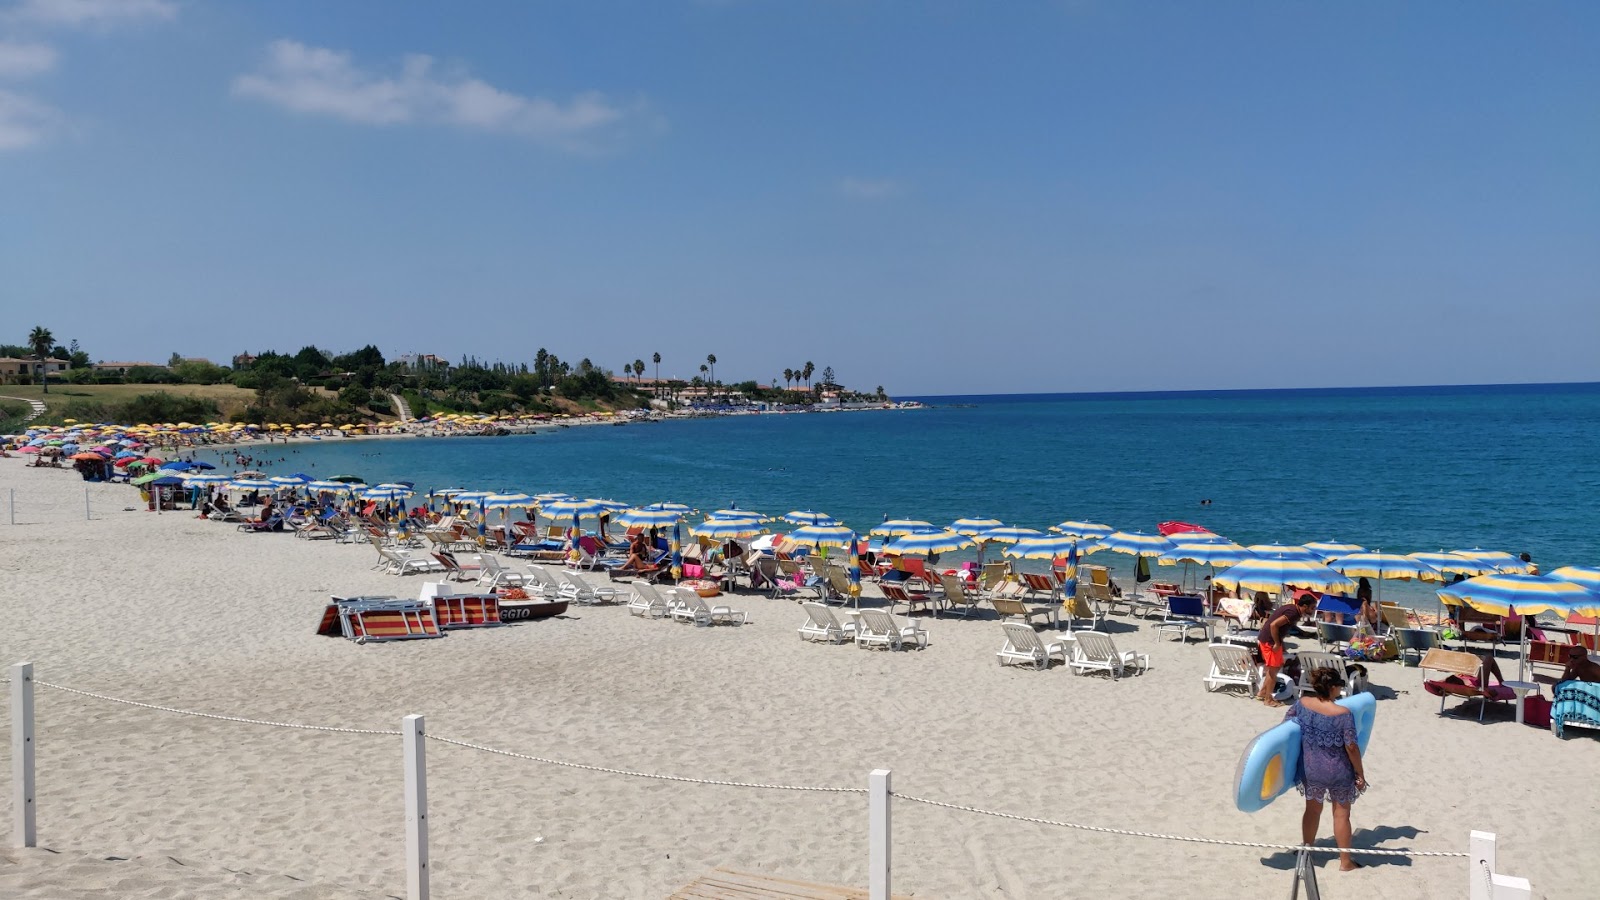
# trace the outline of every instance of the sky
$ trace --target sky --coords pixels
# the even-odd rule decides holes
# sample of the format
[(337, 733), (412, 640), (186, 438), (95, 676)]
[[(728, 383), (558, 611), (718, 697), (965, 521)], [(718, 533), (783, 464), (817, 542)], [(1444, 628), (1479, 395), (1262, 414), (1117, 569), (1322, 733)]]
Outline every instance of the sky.
[(243, 351), (359, 348), (530, 363), (538, 347), (613, 369), (660, 351), (663, 375), (689, 377), (713, 353), (721, 381), (772, 380), (810, 360), (848, 386), (910, 394), (1600, 381), (1600, 4), (1589, 2), (956, 2), (952, 0), (680, 0), (432, 3), (157, 0), (0, 0), (0, 342), (20, 343), (35, 324), (81, 343), (94, 359), (164, 361), (172, 352), (224, 361)]

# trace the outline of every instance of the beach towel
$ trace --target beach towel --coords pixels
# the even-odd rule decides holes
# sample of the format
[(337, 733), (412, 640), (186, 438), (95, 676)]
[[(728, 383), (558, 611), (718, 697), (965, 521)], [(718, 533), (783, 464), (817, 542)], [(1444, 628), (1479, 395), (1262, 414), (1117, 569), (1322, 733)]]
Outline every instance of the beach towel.
[(1552, 727), (1557, 737), (1561, 737), (1566, 724), (1570, 722), (1600, 728), (1600, 684), (1572, 681), (1564, 681), (1556, 684), (1553, 695), (1554, 700), (1551, 710)]

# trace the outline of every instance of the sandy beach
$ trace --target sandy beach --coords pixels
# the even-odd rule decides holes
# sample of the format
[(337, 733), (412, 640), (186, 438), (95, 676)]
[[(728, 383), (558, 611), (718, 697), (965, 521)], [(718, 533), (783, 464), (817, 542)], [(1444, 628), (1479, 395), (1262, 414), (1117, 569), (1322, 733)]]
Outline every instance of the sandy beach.
[[(427, 577), (377, 574), (371, 546), (302, 541), (287, 534), (247, 535), (187, 513), (146, 513), (128, 486), (89, 484), (93, 520), (83, 519), (84, 483), (72, 474), (1, 459), (0, 481), (30, 512), (21, 525), (0, 525), (0, 587), (9, 607), (0, 662), (33, 661), (39, 680), (152, 704), (257, 719), (392, 731), (409, 712), (426, 714), (430, 733), (562, 761), (718, 780), (864, 788), (869, 769), (892, 768), (896, 791), (986, 809), (1115, 828), (1282, 844), (1297, 840), (1301, 804), (1294, 795), (1253, 816), (1234, 811), (1229, 792), (1240, 748), (1282, 714), (1200, 686), (1210, 660), (1202, 643), (1159, 642), (1133, 618), (1111, 617), (1118, 645), (1152, 654), (1149, 673), (1119, 681), (997, 666), (1002, 631), (993, 620), (926, 619), (929, 648), (892, 654), (801, 642), (794, 631), (804, 617), (795, 602), (741, 594), (722, 601), (751, 615), (747, 627), (698, 628), (629, 616), (621, 607), (575, 608), (562, 618), (417, 642), (362, 646), (313, 633), (329, 594), (415, 595)], [(179, 716), (41, 688), (37, 697), (39, 849), (0, 852), (0, 895), (23, 898), (132, 897), (356, 898), (404, 895), (400, 737), (293, 730)], [(661, 782), (558, 767), (431, 742), (428, 751), (434, 897), (662, 897), (717, 866), (836, 884), (866, 885), (866, 797)], [(1464, 851), (1469, 829), (1499, 832), (1502, 870), (1531, 879), (1537, 897), (1585, 897), (1600, 876), (1591, 848), (1600, 741), (1585, 733), (1565, 742), (1492, 713), (1490, 724), (1440, 716), (1416, 669), (1381, 663), (1371, 673), (1383, 699), (1366, 765), (1373, 787), (1355, 806), (1356, 846)], [(1091, 833), (895, 801), (895, 891), (920, 897), (1271, 896), (1289, 889), (1291, 854)], [(1368, 858), (1368, 868), (1344, 875), (1323, 858), (1320, 885), (1325, 897), (1458, 898), (1467, 890), (1466, 860)]]

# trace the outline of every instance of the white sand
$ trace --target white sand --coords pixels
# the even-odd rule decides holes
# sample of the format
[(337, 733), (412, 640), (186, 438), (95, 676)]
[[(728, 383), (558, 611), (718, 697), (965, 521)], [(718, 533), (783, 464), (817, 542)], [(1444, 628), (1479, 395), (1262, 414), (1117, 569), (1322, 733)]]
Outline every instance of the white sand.
[[(627, 769), (760, 782), (864, 786), (870, 768), (892, 767), (897, 791), (999, 810), (1113, 827), (1270, 842), (1296, 841), (1301, 804), (1292, 795), (1256, 816), (1235, 812), (1228, 794), (1243, 743), (1279, 718), (1258, 704), (1201, 690), (1209, 656), (1200, 644), (1158, 643), (1123, 616), (1111, 620), (1120, 645), (1153, 654), (1150, 673), (1118, 681), (997, 666), (1000, 630), (993, 621), (925, 620), (933, 645), (923, 652), (888, 653), (802, 643), (794, 632), (803, 616), (791, 601), (739, 595), (727, 602), (751, 612), (753, 625), (709, 629), (631, 617), (621, 608), (576, 609), (565, 619), (372, 647), (312, 634), (329, 594), (415, 594), (425, 578), (374, 574), (372, 548), (250, 534), (185, 515), (119, 511), (136, 497), (128, 487), (90, 485), (97, 518), (83, 521), (83, 484), (69, 471), (42, 471), (0, 459), (0, 504), (14, 487), (28, 524), (8, 526), (0, 505), (0, 591), (7, 608), (0, 663), (33, 660), (39, 679), (158, 704), (264, 719), (395, 730), (406, 713), (426, 713), (431, 732), (522, 752)], [(282, 730), (175, 716), (39, 689), (39, 831), (42, 850), (0, 854), (0, 897), (378, 897), (403, 894), (400, 738)], [(429, 744), (435, 897), (660, 897), (718, 865), (832, 883), (865, 885), (866, 797), (676, 784), (580, 771)], [(1500, 832), (1502, 869), (1532, 879), (1538, 897), (1588, 896), (1600, 875), (1592, 847), (1600, 796), (1600, 741), (1589, 735), (1563, 742), (1495, 715), (1490, 724), (1440, 718), (1415, 669), (1377, 665), (1373, 681), (1399, 693), (1382, 705), (1366, 769), (1375, 787), (1355, 807), (1358, 845), (1464, 851), (1469, 828)], [(1288, 890), (1288, 854), (1102, 835), (896, 802), (895, 887), (916, 897), (1269, 896)], [(1459, 898), (1467, 890), (1465, 860), (1373, 861), (1356, 874), (1321, 868), (1325, 897)]]

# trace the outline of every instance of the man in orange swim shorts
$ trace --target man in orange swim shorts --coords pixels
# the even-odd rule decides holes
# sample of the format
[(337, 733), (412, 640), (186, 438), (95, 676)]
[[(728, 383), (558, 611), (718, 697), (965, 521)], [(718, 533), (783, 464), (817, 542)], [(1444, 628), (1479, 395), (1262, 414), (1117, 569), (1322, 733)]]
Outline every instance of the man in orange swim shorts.
[(1298, 623), (1302, 617), (1312, 615), (1317, 601), (1310, 593), (1300, 594), (1295, 604), (1281, 605), (1270, 614), (1258, 634), (1258, 645), (1265, 668), (1261, 691), (1257, 698), (1271, 707), (1283, 706), (1273, 696), (1277, 681), (1277, 677), (1285, 662), (1284, 638)]

